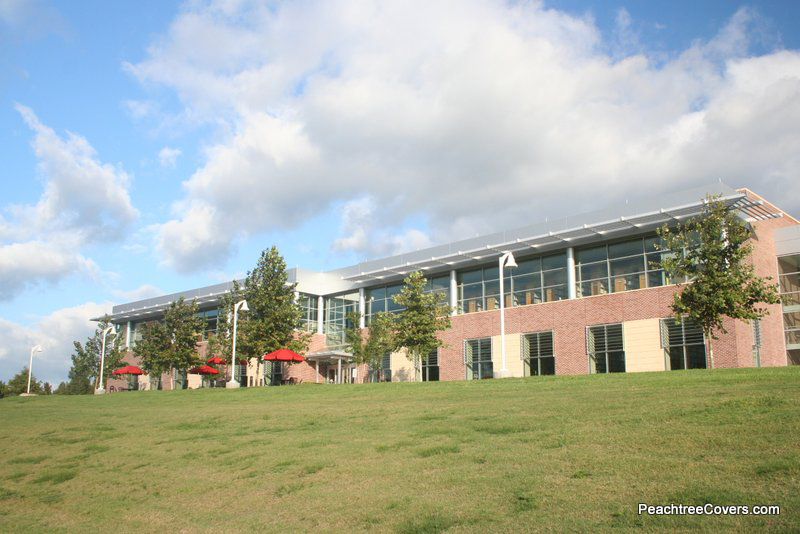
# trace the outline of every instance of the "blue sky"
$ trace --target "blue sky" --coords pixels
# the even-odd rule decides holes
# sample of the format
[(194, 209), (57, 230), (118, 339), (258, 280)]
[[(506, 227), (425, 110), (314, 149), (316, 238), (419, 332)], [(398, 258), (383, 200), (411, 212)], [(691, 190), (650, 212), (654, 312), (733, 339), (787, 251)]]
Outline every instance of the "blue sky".
[(722, 179), (731, 186), (752, 188), (794, 215), (800, 214), (800, 130), (800, 5), (796, 2), (598, 2), (571, 0), (544, 2), (455, 1), (394, 3), (344, 0), (335, 2), (61, 2), (0, 0), (0, 240), (0, 380), (7, 380), (24, 366), (33, 343), (45, 346), (33, 367), (36, 375), (55, 383), (66, 378), (73, 339), (83, 341), (94, 328), (87, 318), (109, 311), (113, 304), (214, 283), (245, 275), (262, 249), (276, 243), (289, 264), (323, 271), (357, 261), (528, 223)]

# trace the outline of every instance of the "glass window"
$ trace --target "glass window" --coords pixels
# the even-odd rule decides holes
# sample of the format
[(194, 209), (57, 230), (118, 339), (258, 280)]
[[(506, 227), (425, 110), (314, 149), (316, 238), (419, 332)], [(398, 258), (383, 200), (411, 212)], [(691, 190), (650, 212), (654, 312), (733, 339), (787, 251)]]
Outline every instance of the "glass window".
[(590, 248), (578, 250), (576, 254), (576, 262), (581, 263), (587, 263), (607, 260), (607, 249), (605, 245), (601, 245)]
[(359, 296), (358, 292), (344, 294), (325, 298), (324, 313), (324, 331), (326, 335), (326, 343), (329, 348), (334, 348), (343, 346), (345, 342), (345, 331), (355, 325), (348, 319), (348, 314), (355, 312), (359, 312), (358, 306)]
[(698, 324), (687, 318), (679, 319), (673, 318), (661, 319), (661, 334), (662, 346), (665, 352), (665, 362), (669, 370), (676, 370), (702, 368), (706, 368), (705, 340), (702, 330)]
[(430, 352), (424, 362), (422, 362), (422, 381), (439, 381), (438, 349)]
[(552, 331), (526, 334), (522, 336), (521, 345), (525, 376), (530, 376), (551, 375), (555, 374), (553, 335)]
[(622, 324), (609, 324), (587, 327), (587, 351), (589, 355), (590, 373), (626, 372), (622, 330)]
[(316, 331), (318, 318), (318, 297), (310, 294), (300, 293), (298, 297), (298, 305), (301, 310), (301, 329), (311, 332)]
[(581, 297), (652, 287), (662, 286), (666, 282), (661, 264), (662, 252), (656, 252), (656, 244), (662, 243), (658, 237), (645, 237), (576, 251), (576, 281), (577, 295)]
[(465, 340), (464, 345), (464, 358), (467, 380), (480, 379), (487, 379), (493, 377), (492, 369), (491, 338), (481, 338), (479, 339)]
[(638, 238), (633, 240), (610, 244), (608, 246), (608, 257), (611, 259), (643, 254), (643, 239)]

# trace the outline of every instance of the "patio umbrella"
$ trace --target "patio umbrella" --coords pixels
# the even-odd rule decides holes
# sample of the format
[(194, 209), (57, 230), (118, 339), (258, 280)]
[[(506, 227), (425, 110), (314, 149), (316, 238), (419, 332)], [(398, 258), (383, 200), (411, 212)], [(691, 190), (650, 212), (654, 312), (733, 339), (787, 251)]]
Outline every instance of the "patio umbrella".
[(125, 367), (118, 369), (112, 372), (112, 375), (118, 375), (116, 376), (125, 375), (141, 375), (145, 373), (139, 368), (132, 365), (130, 365)]
[(200, 366), (190, 369), (188, 372), (192, 374), (211, 375), (217, 374), (220, 372), (214, 368), (207, 365), (202, 365), (204, 366)]
[(304, 357), (288, 349), (283, 348), (265, 355), (263, 359), (267, 361), (294, 362), (304, 362)]
[(218, 365), (222, 364), (226, 364), (227, 362), (228, 361), (224, 360), (218, 356), (214, 356), (207, 361), (208, 364)]

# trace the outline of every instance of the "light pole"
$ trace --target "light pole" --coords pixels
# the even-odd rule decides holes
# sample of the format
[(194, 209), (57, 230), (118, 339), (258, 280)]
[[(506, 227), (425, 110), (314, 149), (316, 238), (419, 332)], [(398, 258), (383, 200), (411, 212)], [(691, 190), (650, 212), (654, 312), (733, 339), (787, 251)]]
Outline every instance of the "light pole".
[(29, 371), (28, 376), (27, 387), (27, 391), (26, 396), (31, 396), (30, 390), (31, 384), (32, 368), (32, 364), (33, 354), (36, 352), (43, 352), (43, 348), (39, 345), (35, 345), (37, 346), (32, 347), (30, 354)]
[(100, 373), (98, 382), (100, 386), (95, 390), (95, 394), (104, 394), (105, 390), (103, 387), (104, 359), (106, 342), (106, 337), (109, 333), (113, 333), (115, 327), (109, 326), (103, 330), (101, 357), (101, 362)]
[(238, 311), (240, 310), (244, 312), (249, 311), (246, 300), (242, 300), (234, 305), (233, 322), (233, 334), (232, 351), (231, 374), (231, 379), (226, 385), (227, 388), (237, 388), (241, 386), (235, 378), (236, 350), (236, 341), (237, 325)]
[(501, 368), (498, 373), (498, 378), (504, 378), (509, 376), (510, 374), (506, 366), (505, 326), (505, 303), (504, 280), (504, 268), (509, 267), (517, 267), (513, 254), (510, 252), (506, 252), (499, 258), (500, 290), (500, 300), (501, 346)]

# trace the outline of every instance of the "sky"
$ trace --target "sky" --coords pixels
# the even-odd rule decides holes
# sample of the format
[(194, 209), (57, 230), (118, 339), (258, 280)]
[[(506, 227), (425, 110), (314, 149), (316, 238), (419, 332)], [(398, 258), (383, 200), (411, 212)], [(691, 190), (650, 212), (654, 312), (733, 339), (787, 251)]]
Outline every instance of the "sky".
[(33, 366), (35, 376), (55, 384), (67, 378), (73, 341), (85, 341), (96, 327), (89, 319), (111, 311), (112, 305), (240, 278), (253, 268), (262, 250), (276, 244), (289, 265), (325, 271), (360, 261), (524, 225), (722, 180), (732, 187), (749, 187), (797, 217), (800, 207), (800, 1), (649, 1), (337, 0), (279, 2), (138, 0), (134, 2), (0, 0), (0, 303), (0, 380), (6, 381), (28, 364), (31, 346), (42, 344)]

